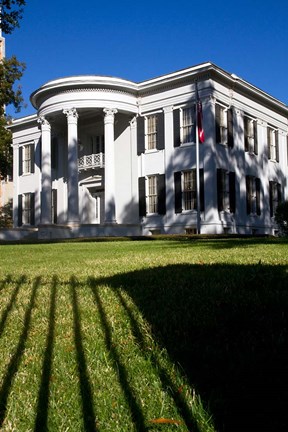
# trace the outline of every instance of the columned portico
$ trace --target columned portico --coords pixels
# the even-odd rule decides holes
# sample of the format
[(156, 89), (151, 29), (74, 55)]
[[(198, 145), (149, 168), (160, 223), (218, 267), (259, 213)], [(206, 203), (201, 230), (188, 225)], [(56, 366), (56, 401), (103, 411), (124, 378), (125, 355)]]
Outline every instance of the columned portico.
[(40, 117), (38, 120), (41, 126), (41, 139), (42, 143), (41, 164), (42, 169), (41, 188), (41, 224), (51, 224), (52, 220), (51, 205), (52, 201), (51, 182), (51, 128), (50, 124), (45, 117)]
[(114, 137), (114, 118), (117, 111), (116, 109), (106, 108), (103, 110), (105, 114), (104, 121), (104, 128), (105, 150), (105, 223), (111, 224), (116, 223), (116, 214), (115, 191), (115, 160)]
[(78, 178), (78, 130), (77, 126), (78, 122), (78, 114), (75, 108), (65, 109), (64, 108), (63, 113), (67, 116), (68, 138), (68, 176), (67, 180), (68, 196), (68, 215), (67, 220), (68, 224), (79, 224), (79, 201)]

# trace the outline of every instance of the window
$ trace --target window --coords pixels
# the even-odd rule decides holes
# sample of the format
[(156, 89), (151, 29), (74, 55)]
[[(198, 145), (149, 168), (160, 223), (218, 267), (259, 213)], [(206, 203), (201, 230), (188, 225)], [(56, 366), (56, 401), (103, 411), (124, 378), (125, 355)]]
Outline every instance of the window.
[(95, 154), (104, 153), (104, 135), (98, 135), (96, 136), (91, 136), (90, 139), (90, 153), (87, 154)]
[(281, 201), (281, 195), (282, 197), (281, 190), (281, 186), (278, 182), (274, 181), (270, 181), (269, 184), (269, 193), (270, 211), (270, 215), (271, 217), (275, 216), (275, 212), (278, 205)]
[(268, 157), (270, 160), (279, 162), (279, 150), (278, 135), (278, 131), (272, 127), (268, 126), (267, 129), (267, 139), (268, 153)]
[(157, 147), (157, 115), (153, 115), (146, 118), (146, 148), (149, 150), (156, 149)]
[(164, 113), (158, 113), (144, 117), (137, 117), (137, 154), (139, 155), (143, 153), (148, 150), (163, 150), (165, 146), (164, 137)]
[(19, 147), (19, 175), (26, 174), (34, 173), (34, 144), (30, 144)]
[(157, 178), (154, 174), (153, 176), (150, 176), (147, 178), (148, 184), (147, 203), (148, 213), (156, 213), (157, 211)]
[(257, 131), (257, 120), (253, 119), (249, 117), (245, 116), (244, 119), (244, 136), (245, 152), (249, 152), (251, 153), (258, 154), (258, 150)]
[(146, 216), (146, 214), (160, 214), (162, 215), (166, 213), (166, 195), (165, 174), (157, 174), (155, 175), (150, 175), (146, 177), (141, 177), (138, 179), (139, 195), (139, 216)]
[(195, 106), (191, 107), (181, 109), (181, 115), (180, 119), (181, 129), (181, 143), (183, 144), (188, 143), (195, 142), (195, 132), (196, 134), (195, 125)]
[(228, 145), (231, 149), (234, 145), (233, 134), (233, 113), (232, 108), (228, 108), (218, 104), (216, 104), (215, 109), (216, 134), (216, 142), (221, 144)]
[(246, 202), (247, 214), (255, 214), (259, 215), (261, 214), (260, 203), (260, 179), (253, 176), (246, 176)]
[[(180, 213), (184, 211), (197, 210), (197, 188), (196, 173), (196, 169), (191, 169), (193, 170), (175, 172), (174, 175), (175, 199), (175, 213)], [(199, 173), (200, 181), (200, 211), (204, 211), (204, 170), (200, 169)]]
[(224, 169), (217, 169), (217, 193), (218, 207), (218, 211), (227, 211), (231, 213), (235, 213), (236, 196), (235, 193), (235, 172), (229, 172)]
[(35, 206), (35, 202), (34, 193), (26, 193), (18, 196), (18, 226), (21, 226), (22, 224), (27, 225), (34, 225), (35, 223), (35, 215), (34, 217), (35, 212), (34, 208)]

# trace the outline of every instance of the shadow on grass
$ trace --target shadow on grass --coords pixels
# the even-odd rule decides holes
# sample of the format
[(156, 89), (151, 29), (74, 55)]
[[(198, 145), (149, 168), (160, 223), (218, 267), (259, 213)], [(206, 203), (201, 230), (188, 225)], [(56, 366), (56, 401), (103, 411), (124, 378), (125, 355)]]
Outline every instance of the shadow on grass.
[[(1, 428), (5, 419), (7, 403), (13, 380), (18, 370), (25, 348), (26, 341), (28, 337), (30, 327), (32, 312), (34, 307), (37, 291), (41, 281), (41, 277), (37, 277), (33, 282), (32, 291), (29, 303), (25, 313), (22, 332), (19, 338), (18, 344), (14, 353), (11, 357), (9, 364), (8, 364), (6, 373), (3, 378), (2, 385), (0, 389), (0, 428)], [(21, 285), (25, 281), (25, 277), (19, 278), (19, 283), (17, 284), (12, 296), (9, 304), (10, 310), (18, 292)]]
[[(161, 345), (166, 348), (173, 361), (180, 364), (191, 382), (214, 417), (217, 431), (226, 432), (288, 431), (287, 404), (288, 397), (288, 269), (284, 266), (260, 265), (175, 265), (131, 272), (100, 280), (95, 278), (94, 284), (107, 284), (115, 290), (123, 307), (130, 313), (121, 296), (120, 288), (126, 291), (152, 327), (153, 334)], [(135, 335), (141, 346), (141, 336), (131, 314), (130, 318)], [(107, 345), (109, 349), (109, 331), (107, 331)]]
[[(11, 296), (10, 300), (5, 309), (3, 310), (2, 315), (0, 321), (0, 338), (2, 334), (5, 327), (5, 324), (13, 306), (15, 302), (19, 291), (22, 284), (26, 282), (26, 278), (25, 276), (21, 276), (16, 282), (16, 284)], [(12, 281), (11, 277), (7, 275), (7, 277), (3, 283), (1, 283), (1, 288), (0, 290), (6, 286), (4, 285), (11, 283)]]

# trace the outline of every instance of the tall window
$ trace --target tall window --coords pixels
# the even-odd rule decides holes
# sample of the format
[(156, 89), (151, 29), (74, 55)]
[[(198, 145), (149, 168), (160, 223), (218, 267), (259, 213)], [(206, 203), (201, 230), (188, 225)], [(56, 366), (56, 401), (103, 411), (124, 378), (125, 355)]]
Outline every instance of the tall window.
[(148, 213), (156, 213), (157, 211), (157, 179), (156, 175), (152, 175), (154, 176), (149, 176), (147, 180), (148, 180), (148, 186), (147, 203)]
[(166, 193), (165, 178), (165, 174), (158, 174), (154, 175), (150, 175), (146, 177), (141, 177), (138, 179), (139, 195), (139, 216), (146, 216), (146, 214), (157, 214), (162, 215), (166, 213)]
[(269, 159), (275, 161), (279, 162), (279, 150), (278, 135), (278, 131), (272, 127), (268, 126), (267, 129), (267, 137), (268, 155)]
[(257, 120), (253, 119), (249, 117), (245, 116), (244, 119), (244, 131), (245, 151), (248, 152), (258, 154), (257, 130)]
[(34, 173), (34, 144), (29, 144), (19, 147), (19, 175), (26, 174)]
[(192, 210), (197, 209), (197, 200), (196, 181), (196, 169), (188, 171), (183, 172), (183, 209), (186, 210)]
[(181, 143), (183, 144), (188, 143), (195, 142), (195, 107), (193, 106), (194, 107), (183, 108), (181, 111), (182, 116), (181, 120)]
[(18, 226), (21, 226), (22, 224), (29, 225), (34, 225), (35, 223), (35, 210), (34, 212), (35, 204), (34, 193), (26, 193), (18, 196)]
[[(196, 173), (196, 169), (191, 169), (193, 170), (175, 172), (174, 175), (175, 204), (175, 213), (180, 213), (184, 211), (197, 210), (197, 190)], [(201, 168), (199, 173), (200, 181), (199, 189), (200, 195), (200, 211), (204, 211), (204, 170)]]
[(146, 126), (146, 148), (149, 150), (156, 149), (157, 147), (157, 118), (156, 114), (151, 116), (147, 117)]
[(255, 214), (259, 215), (261, 214), (260, 203), (260, 179), (253, 176), (246, 176), (246, 202), (247, 214)]
[(91, 136), (90, 139), (90, 154), (95, 154), (104, 153), (104, 135), (98, 135), (96, 136)]
[(227, 145), (232, 148), (234, 144), (233, 135), (233, 113), (232, 108), (228, 108), (218, 104), (216, 104), (215, 109), (216, 136), (216, 142), (222, 144)]
[(217, 188), (218, 210), (221, 211), (227, 211), (231, 213), (235, 213), (236, 196), (235, 189), (235, 172), (229, 172), (224, 169), (217, 169)]
[(270, 211), (270, 215), (271, 217), (275, 216), (275, 212), (278, 205), (281, 201), (282, 196), (281, 191), (281, 186), (278, 182), (274, 181), (270, 181), (269, 184), (269, 191)]

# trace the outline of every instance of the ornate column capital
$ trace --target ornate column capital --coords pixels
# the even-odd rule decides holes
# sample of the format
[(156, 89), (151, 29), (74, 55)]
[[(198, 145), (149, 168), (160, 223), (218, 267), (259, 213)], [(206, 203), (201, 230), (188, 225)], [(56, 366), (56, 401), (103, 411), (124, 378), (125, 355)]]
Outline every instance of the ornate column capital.
[(114, 117), (118, 110), (113, 108), (104, 108), (103, 111), (105, 113), (104, 120), (104, 124), (114, 124)]
[(76, 108), (71, 108), (67, 109), (63, 109), (63, 114), (65, 114), (67, 118), (68, 122), (74, 123), (78, 123), (77, 122), (79, 116), (77, 112)]
[(51, 126), (47, 119), (43, 116), (39, 116), (41, 117), (38, 117), (37, 121), (41, 126), (42, 130), (43, 128), (50, 129), (51, 129)]

